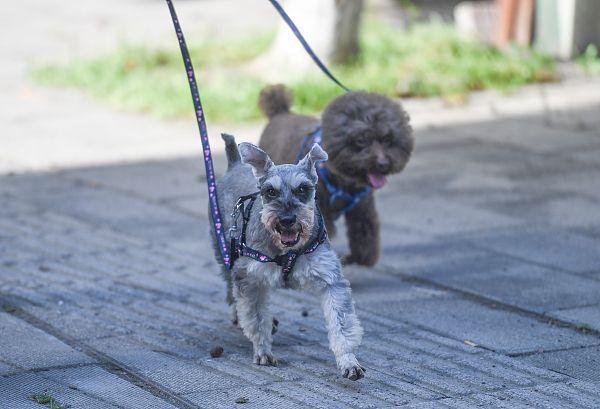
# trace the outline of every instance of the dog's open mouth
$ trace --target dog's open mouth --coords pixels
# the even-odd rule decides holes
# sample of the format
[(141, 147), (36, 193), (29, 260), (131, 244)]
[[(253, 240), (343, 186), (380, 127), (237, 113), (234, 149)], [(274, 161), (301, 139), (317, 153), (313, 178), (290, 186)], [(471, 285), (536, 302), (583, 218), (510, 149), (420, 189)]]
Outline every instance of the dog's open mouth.
[(368, 173), (367, 177), (369, 182), (369, 183), (373, 188), (378, 189), (384, 186), (386, 182), (386, 176), (385, 174), (377, 173)]
[(291, 247), (297, 244), (300, 239), (301, 229), (296, 231), (295, 229), (286, 229), (279, 225), (276, 226), (276, 231), (279, 233), (281, 242), (285, 247)]

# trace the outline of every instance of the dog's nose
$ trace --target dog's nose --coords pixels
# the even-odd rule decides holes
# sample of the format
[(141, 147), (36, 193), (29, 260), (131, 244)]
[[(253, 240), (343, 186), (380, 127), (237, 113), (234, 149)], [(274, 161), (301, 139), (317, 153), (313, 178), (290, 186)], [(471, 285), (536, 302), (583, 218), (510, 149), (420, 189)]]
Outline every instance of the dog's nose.
[(283, 228), (288, 228), (288, 229), (292, 227), (296, 221), (296, 216), (294, 215), (290, 215), (292, 216), (287, 216), (281, 217), (279, 218), (279, 222)]
[(384, 174), (389, 172), (390, 168), (390, 162), (386, 159), (383, 160), (381, 159), (377, 161), (376, 166), (376, 170), (381, 173)]

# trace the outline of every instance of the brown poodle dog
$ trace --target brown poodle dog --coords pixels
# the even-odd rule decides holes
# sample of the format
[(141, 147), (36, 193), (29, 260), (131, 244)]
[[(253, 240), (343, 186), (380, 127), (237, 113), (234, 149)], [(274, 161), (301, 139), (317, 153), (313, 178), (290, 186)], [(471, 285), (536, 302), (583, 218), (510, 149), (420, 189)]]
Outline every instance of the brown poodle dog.
[(260, 140), (260, 147), (267, 152), (276, 163), (294, 163), (306, 153), (314, 142), (320, 143), (330, 157), (319, 170), (319, 182), (317, 194), (317, 202), (324, 217), (329, 234), (335, 235), (334, 221), (341, 216), (345, 216), (350, 252), (341, 259), (346, 264), (354, 263), (371, 267), (378, 261), (380, 250), (379, 220), (375, 205), (374, 190), (383, 187), (387, 176), (402, 171), (413, 152), (414, 142), (408, 116), (400, 104), (380, 94), (363, 92), (351, 92), (335, 98), (326, 108), (321, 119), (309, 116), (295, 114), (290, 111), (292, 100), (291, 92), (282, 85), (268, 86), (261, 92), (259, 106), (269, 120)]

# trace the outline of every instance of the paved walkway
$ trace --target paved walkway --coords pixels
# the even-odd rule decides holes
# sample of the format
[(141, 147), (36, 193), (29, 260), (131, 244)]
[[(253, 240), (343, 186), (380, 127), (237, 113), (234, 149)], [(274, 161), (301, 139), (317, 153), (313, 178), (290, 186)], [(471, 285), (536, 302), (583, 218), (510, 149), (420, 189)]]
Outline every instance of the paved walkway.
[[(281, 324), (273, 347), (282, 362), (276, 369), (250, 364), (251, 345), (228, 321), (223, 289), (209, 245), (204, 184), (193, 122), (163, 123), (143, 116), (113, 113), (75, 93), (32, 89), (24, 72), (34, 51), (2, 43), (1, 102), (0, 210), (0, 408), (42, 408), (28, 397), (45, 392), (74, 408), (370, 407), (482, 407), (597, 408), (600, 404), (600, 99), (599, 82), (580, 80), (560, 85), (527, 88), (512, 97), (500, 99), (490, 93), (476, 95), (468, 107), (448, 109), (438, 102), (408, 102), (417, 130), (417, 152), (407, 169), (378, 194), (384, 241), (384, 258), (375, 269), (347, 269), (366, 334), (359, 357), (368, 369), (366, 378), (356, 383), (342, 379), (334, 368), (317, 300), (303, 293), (280, 291), (272, 304)], [(113, 12), (90, 1), (77, 2), (72, 21), (57, 29), (42, 18), (44, 13), (67, 22), (60, 9), (30, 0), (32, 24), (17, 9), (0, 27), (37, 26), (30, 44), (42, 44), (40, 54), (60, 55), (60, 47), (77, 42), (64, 35), (80, 23), (86, 41), (101, 38), (88, 26), (83, 16)], [(127, 8), (156, 10), (158, 20), (165, 20), (158, 3), (139, 1), (125, 2)], [(224, 347), (223, 357), (211, 358), (209, 352), (215, 345)], [(181, 14), (192, 13), (195, 2), (181, 2)], [(246, 139), (256, 139), (258, 126), (253, 126)], [(143, 138), (147, 142), (145, 151), (134, 150)], [(221, 173), (225, 160), (219, 154), (216, 161)], [(344, 252), (344, 239), (336, 240), (337, 249)], [(107, 33), (120, 31), (110, 24)], [(61, 147), (76, 145), (70, 152)]]
[[(378, 194), (384, 237), (384, 258), (376, 269), (347, 269), (367, 335), (359, 356), (368, 369), (366, 380), (354, 384), (337, 376), (316, 299), (305, 294), (283, 291), (274, 298), (274, 309), (281, 322), (274, 347), (283, 362), (277, 369), (252, 366), (248, 341), (227, 321), (223, 287), (209, 249), (203, 182), (197, 157), (0, 177), (0, 297), (4, 312), (0, 313), (0, 393), (7, 408), (40, 407), (26, 398), (47, 388), (56, 399), (81, 408), (234, 407), (236, 399), (248, 398), (247, 408), (271, 405), (330, 407), (384, 407), (402, 405), (417, 407), (597, 407), (600, 402), (600, 143), (598, 106), (563, 114), (561, 123), (539, 115), (418, 131), (418, 149), (408, 169)], [(226, 350), (222, 358), (211, 359), (209, 350), (219, 344)], [(343, 251), (344, 241), (335, 244)]]

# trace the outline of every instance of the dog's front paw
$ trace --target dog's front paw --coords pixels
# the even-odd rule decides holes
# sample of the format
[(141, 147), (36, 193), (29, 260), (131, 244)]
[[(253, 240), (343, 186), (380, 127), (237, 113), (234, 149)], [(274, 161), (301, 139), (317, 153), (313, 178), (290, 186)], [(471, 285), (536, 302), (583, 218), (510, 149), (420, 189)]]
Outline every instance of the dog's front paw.
[(364, 377), (365, 369), (361, 366), (357, 364), (351, 367), (347, 368), (343, 370), (343, 375), (344, 377), (354, 381), (358, 380)]
[(273, 353), (255, 353), (254, 358), (254, 363), (259, 365), (268, 366), (277, 366), (278, 362), (276, 358), (271, 354)]
[(355, 381), (364, 377), (365, 370), (359, 363), (354, 354), (351, 353), (340, 356), (339, 358), (338, 363), (339, 368), (341, 368), (343, 377), (347, 378), (351, 380)]

